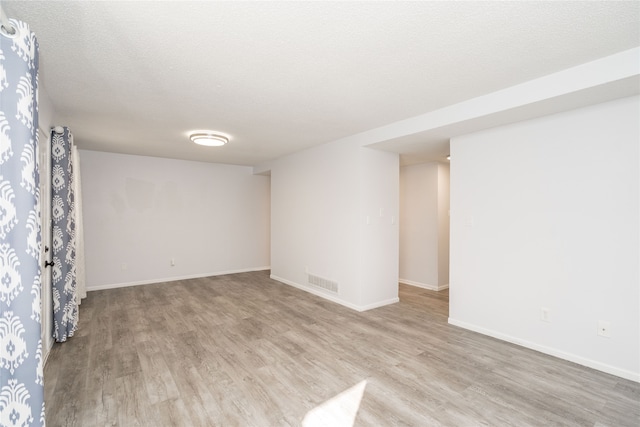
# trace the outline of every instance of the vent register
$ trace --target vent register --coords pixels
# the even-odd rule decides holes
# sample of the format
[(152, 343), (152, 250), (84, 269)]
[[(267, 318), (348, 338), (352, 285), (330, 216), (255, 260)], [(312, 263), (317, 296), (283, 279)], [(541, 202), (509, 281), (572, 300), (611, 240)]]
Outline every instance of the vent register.
[(338, 283), (334, 281), (318, 276), (313, 274), (307, 273), (308, 277), (308, 283), (314, 286), (336, 293), (338, 292)]

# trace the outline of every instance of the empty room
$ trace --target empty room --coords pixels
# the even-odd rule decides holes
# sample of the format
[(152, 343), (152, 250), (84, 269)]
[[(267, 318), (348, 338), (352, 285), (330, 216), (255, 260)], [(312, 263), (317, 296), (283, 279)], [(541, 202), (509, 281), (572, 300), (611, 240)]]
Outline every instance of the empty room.
[(636, 1), (413, 2), (75, 1), (1, 1), (0, 13), (0, 426), (594, 426), (639, 426), (640, 419), (640, 3)]

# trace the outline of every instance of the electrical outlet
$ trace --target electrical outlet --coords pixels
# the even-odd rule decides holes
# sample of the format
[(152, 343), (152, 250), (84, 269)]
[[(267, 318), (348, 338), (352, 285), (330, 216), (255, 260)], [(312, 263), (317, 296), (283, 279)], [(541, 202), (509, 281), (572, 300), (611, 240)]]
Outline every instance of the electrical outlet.
[(121, 270), (123, 271), (127, 270), (127, 265), (126, 263), (122, 263), (121, 266)]
[(541, 307), (540, 312), (540, 320), (546, 322), (550, 323), (551, 321), (551, 311), (550, 309), (545, 307)]
[(600, 336), (610, 338), (611, 336), (611, 325), (609, 321), (598, 320), (598, 328), (597, 332), (598, 336)]
[(170, 263), (171, 266), (175, 266), (175, 258), (171, 258)]

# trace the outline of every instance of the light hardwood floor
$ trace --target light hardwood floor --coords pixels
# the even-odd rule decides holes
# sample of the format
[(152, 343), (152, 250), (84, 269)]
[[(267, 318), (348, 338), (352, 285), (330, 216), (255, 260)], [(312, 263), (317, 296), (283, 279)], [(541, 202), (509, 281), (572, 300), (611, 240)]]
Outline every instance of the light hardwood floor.
[(640, 384), (629, 381), (448, 325), (448, 291), (436, 292), (400, 285), (400, 303), (360, 313), (268, 279), (268, 272), (257, 272), (92, 292), (80, 306), (80, 329), (68, 343), (54, 345), (45, 369), (46, 418), (48, 426), (263, 426), (340, 425), (340, 419), (348, 419), (350, 404), (357, 410), (355, 425), (466, 426), (640, 426)]

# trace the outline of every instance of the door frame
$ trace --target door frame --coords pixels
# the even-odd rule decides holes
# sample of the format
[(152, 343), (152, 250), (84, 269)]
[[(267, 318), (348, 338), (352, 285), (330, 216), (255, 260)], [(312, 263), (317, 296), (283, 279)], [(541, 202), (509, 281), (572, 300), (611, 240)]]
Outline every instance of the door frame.
[[(41, 275), (41, 333), (43, 357), (43, 363), (46, 361), (53, 343), (52, 331), (53, 327), (52, 294), (52, 282), (51, 267), (45, 267), (45, 261), (52, 261), (53, 255), (52, 256), (51, 211), (51, 162), (50, 158), (51, 142), (51, 131), (47, 131), (39, 127), (39, 160), (40, 194), (41, 236), (41, 258), (42, 262)], [(49, 248), (48, 252), (45, 248)]]

